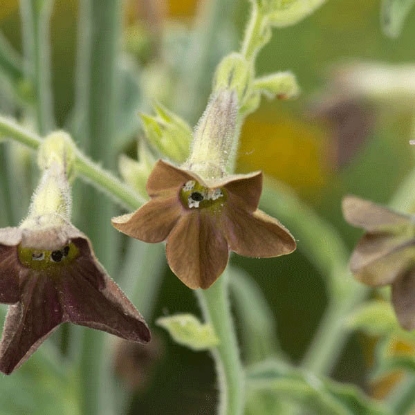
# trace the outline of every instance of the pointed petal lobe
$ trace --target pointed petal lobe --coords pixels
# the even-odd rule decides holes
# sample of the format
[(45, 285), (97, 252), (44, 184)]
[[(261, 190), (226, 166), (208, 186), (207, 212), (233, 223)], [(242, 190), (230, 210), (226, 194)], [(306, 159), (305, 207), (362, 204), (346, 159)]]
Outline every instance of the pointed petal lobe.
[(200, 288), (207, 289), (221, 275), (227, 264), (229, 256), (228, 246), (214, 217), (203, 211), (195, 211), (182, 216), (170, 234), (167, 241), (167, 257), (169, 265), (172, 270), (185, 285), (192, 289)]
[(129, 236), (149, 243), (154, 243), (164, 241), (179, 218), (182, 210), (182, 207), (177, 195), (166, 198), (160, 197), (152, 199), (135, 212), (121, 216), (112, 219), (112, 224), (115, 228)]
[(146, 188), (150, 197), (158, 196), (172, 190), (174, 191), (180, 188), (185, 183), (194, 178), (189, 173), (174, 166), (162, 160), (158, 160), (149, 177), (147, 183)]
[(118, 287), (98, 264), (91, 261), (84, 255), (72, 266), (67, 269), (61, 279), (61, 284), (60, 288), (66, 320), (76, 324), (98, 329), (118, 336), (125, 339), (144, 343), (150, 341), (150, 332), (143, 318)]
[(229, 245), (230, 249), (240, 255), (251, 257), (275, 257), (293, 252), (296, 248), (296, 244), (295, 240), (288, 230), (277, 220), (257, 209), (253, 214), (241, 209), (234, 204), (228, 207), (222, 219), (222, 227)]
[(355, 226), (360, 227), (368, 231), (376, 231), (393, 230), (394, 228), (408, 225), (410, 217), (406, 215), (395, 212), (389, 209), (369, 201), (353, 196), (346, 196), (343, 200), (342, 204), (343, 212), (346, 221)]
[(0, 347), (0, 371), (6, 374), (9, 374), (27, 360), (39, 346), (52, 332), (62, 321), (62, 311), (57, 291), (54, 285), (54, 281), (26, 268), (22, 286), (23, 295), (20, 302), (14, 305), (10, 306), (7, 314)]

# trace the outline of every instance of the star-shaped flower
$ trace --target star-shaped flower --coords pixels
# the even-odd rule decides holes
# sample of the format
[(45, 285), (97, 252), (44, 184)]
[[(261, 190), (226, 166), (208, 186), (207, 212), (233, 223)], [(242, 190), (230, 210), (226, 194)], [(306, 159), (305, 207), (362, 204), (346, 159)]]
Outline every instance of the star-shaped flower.
[(147, 184), (147, 192), (152, 199), (135, 212), (111, 219), (113, 226), (122, 232), (137, 239), (152, 243), (167, 241), (167, 257), (170, 268), (188, 288), (208, 288), (223, 272), (228, 262), (229, 250), (241, 255), (252, 257), (274, 257), (290, 253), (297, 247), (294, 238), (280, 222), (257, 209), (262, 188), (262, 173), (258, 172), (245, 175), (234, 175), (212, 180), (203, 179), (192, 171), (178, 168), (164, 161), (159, 160), (149, 177)]
[(409, 330), (415, 328), (415, 216), (398, 213), (377, 204), (352, 196), (346, 196), (343, 201), (343, 210), (345, 219), (352, 225), (363, 228), (367, 231), (360, 240), (352, 254), (350, 262), (351, 269), (357, 279), (370, 286), (377, 286), (392, 285), (392, 302), (399, 321), (402, 327)]
[(56, 213), (32, 219), (35, 225), (28, 228), (8, 228), (0, 229), (0, 302), (10, 304), (3, 331), (0, 347), (0, 371), (9, 374), (27, 360), (45, 339), (62, 323), (67, 322), (102, 330), (128, 340), (144, 343), (150, 341), (150, 332), (142, 317), (116, 284), (107, 274), (95, 257), (88, 238)]

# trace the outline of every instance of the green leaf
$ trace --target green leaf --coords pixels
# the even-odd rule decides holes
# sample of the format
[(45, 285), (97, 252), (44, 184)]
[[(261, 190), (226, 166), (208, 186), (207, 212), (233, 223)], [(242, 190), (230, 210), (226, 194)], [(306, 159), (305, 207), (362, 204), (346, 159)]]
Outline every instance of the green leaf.
[(353, 386), (337, 383), (329, 379), (315, 376), (316, 375), (289, 366), (276, 361), (267, 361), (250, 368), (247, 373), (247, 385), (249, 389), (260, 390), (269, 390), (280, 396), (281, 399), (287, 399), (302, 404), (307, 410), (319, 415), (389, 415), (391, 412), (363, 394), (359, 389)]
[(396, 38), (400, 35), (404, 22), (412, 7), (415, 3), (415, 0), (383, 0), (381, 8), (381, 23), (383, 31), (386, 35), (392, 38)]
[(157, 324), (166, 329), (169, 333), (175, 342), (188, 347), (193, 350), (197, 351), (211, 349), (219, 344), (219, 340), (216, 335), (212, 326), (208, 323), (202, 324), (196, 317), (191, 314), (178, 314), (173, 316), (158, 318)]

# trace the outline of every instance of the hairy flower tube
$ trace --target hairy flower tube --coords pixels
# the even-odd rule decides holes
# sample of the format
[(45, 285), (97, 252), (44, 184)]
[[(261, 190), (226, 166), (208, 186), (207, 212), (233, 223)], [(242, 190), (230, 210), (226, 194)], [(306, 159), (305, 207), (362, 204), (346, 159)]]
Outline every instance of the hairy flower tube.
[[(236, 111), (236, 94), (225, 91), (212, 99), (195, 132), (192, 155), (181, 169), (161, 160), (157, 162), (147, 182), (147, 192), (152, 199), (135, 212), (111, 219), (113, 226), (129, 236), (151, 243), (167, 241), (166, 252), (169, 265), (172, 270), (184, 284), (193, 289), (210, 287), (226, 268), (230, 250), (244, 256), (257, 257), (274, 257), (290, 253), (295, 249), (296, 243), (289, 231), (277, 220), (257, 209), (262, 189), (262, 172), (256, 172), (244, 175), (229, 175), (224, 171), (228, 154), (232, 147), (232, 142), (222, 142), (224, 138), (232, 141), (235, 127)], [(198, 154), (194, 154), (197, 148)]]
[(415, 329), (415, 216), (398, 213), (377, 204), (352, 196), (346, 196), (343, 201), (343, 211), (346, 221), (355, 226), (363, 228), (366, 232), (358, 243), (351, 256), (350, 267), (353, 273), (358, 280), (370, 286), (377, 286), (392, 285), (392, 301), (398, 320), (402, 327), (408, 330)]
[[(128, 340), (145, 343), (150, 340), (150, 332), (143, 318), (96, 259), (88, 238), (72, 225), (68, 219), (70, 208), (70, 196), (66, 173), (68, 159), (63, 160), (55, 153), (43, 160), (44, 170), (40, 184), (33, 196), (28, 216), (19, 227), (0, 228), (0, 303), (10, 304), (6, 318), (0, 344), (0, 371), (9, 374), (27, 360), (46, 338), (62, 323), (68, 322), (101, 330)], [(65, 147), (63, 153), (68, 154)]]

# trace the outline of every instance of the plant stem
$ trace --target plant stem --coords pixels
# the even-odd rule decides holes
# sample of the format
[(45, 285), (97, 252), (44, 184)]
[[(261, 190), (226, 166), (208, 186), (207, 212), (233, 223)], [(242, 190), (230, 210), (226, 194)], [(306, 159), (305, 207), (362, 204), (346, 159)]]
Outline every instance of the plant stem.
[[(340, 302), (331, 298), (315, 335), (302, 361), (302, 367), (318, 375), (324, 374), (329, 375), (342, 351), (344, 345), (350, 333), (345, 324), (346, 319), (364, 299), (367, 295), (368, 291), (366, 287), (356, 285), (355, 290), (350, 291), (344, 299)], [(349, 272), (344, 272), (344, 278), (352, 278)]]
[[(108, 167), (114, 162), (115, 121), (117, 100), (116, 96), (118, 45), (120, 40), (121, 12), (122, 5), (121, 0), (83, 0), (80, 4), (79, 54), (77, 77), (76, 118), (82, 122), (79, 131), (79, 138), (93, 160), (98, 160)], [(104, 352), (106, 347), (102, 333), (87, 330), (84, 334), (80, 363), (82, 401), (81, 406), (83, 413), (90, 415), (97, 415), (103, 413), (116, 413), (114, 390), (110, 385), (112, 381), (110, 367), (105, 365)], [(96, 253), (110, 274), (115, 270), (117, 247), (116, 234), (109, 224), (110, 219), (113, 214), (113, 205), (95, 191), (84, 193), (77, 212), (82, 223), (82, 229), (86, 231), (94, 245)], [(89, 168), (86, 158), (77, 157), (77, 169)], [(99, 174), (94, 180), (106, 179), (103, 175)], [(117, 189), (109, 189), (111, 193)], [(130, 204), (135, 201), (130, 199)]]
[[(1, 70), (13, 84), (18, 84), (24, 77), (22, 66), (21, 58), (17, 53), (8, 43), (2, 34), (0, 32), (0, 66)], [(16, 87), (16, 85), (13, 86)]]
[(241, 49), (241, 54), (245, 57), (247, 61), (255, 62), (256, 56), (259, 51), (267, 42), (270, 38), (270, 29), (267, 24), (265, 18), (263, 14), (255, 2), (253, 2), (249, 21), (247, 25)]
[[(128, 186), (109, 172), (93, 162), (84, 155), (81, 151), (77, 151), (76, 155), (75, 168), (84, 180), (90, 183), (98, 189), (108, 194), (118, 203), (123, 207), (129, 209), (136, 209), (144, 203), (144, 200)], [(38, 149), (42, 141), (40, 136), (20, 126), (11, 119), (0, 115), (0, 134), (24, 145), (34, 150)]]
[(37, 129), (42, 136), (51, 131), (54, 127), (53, 103), (51, 77), (50, 46), (50, 40), (49, 36), (51, 11), (55, 0), (21, 0), (20, 5), (22, 18), (23, 46), (25, 57), (25, 63), (26, 77), (31, 80), (34, 87), (35, 97), (35, 105), (37, 125)]
[(206, 321), (212, 324), (216, 334), (220, 340), (220, 344), (212, 350), (212, 354), (215, 361), (219, 387), (219, 415), (242, 415), (244, 407), (244, 373), (242, 368), (234, 325), (232, 319), (228, 295), (228, 275), (226, 271), (208, 290), (197, 290), (196, 294)]

